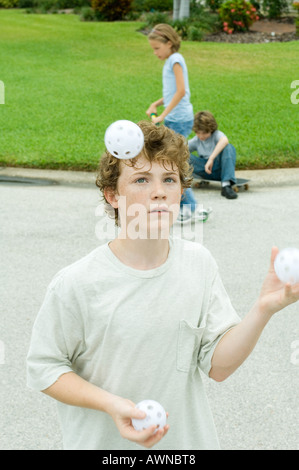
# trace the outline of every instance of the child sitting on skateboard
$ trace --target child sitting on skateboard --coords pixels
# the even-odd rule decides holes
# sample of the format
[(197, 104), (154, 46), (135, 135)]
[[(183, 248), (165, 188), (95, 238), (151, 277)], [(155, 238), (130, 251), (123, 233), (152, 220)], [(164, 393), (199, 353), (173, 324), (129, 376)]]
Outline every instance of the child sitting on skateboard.
[[(236, 192), (232, 189), (232, 185), (236, 183), (235, 173), (236, 153), (235, 147), (229, 143), (228, 139), (225, 134), (218, 129), (218, 125), (212, 113), (206, 111), (202, 111), (195, 114), (194, 121), (193, 130), (197, 135), (188, 141), (190, 156), (190, 163), (193, 168), (193, 174), (195, 177), (199, 176), (204, 179), (208, 180), (221, 181), (221, 195), (229, 199), (233, 199), (237, 198)], [(191, 153), (195, 151), (199, 154), (197, 156)]]

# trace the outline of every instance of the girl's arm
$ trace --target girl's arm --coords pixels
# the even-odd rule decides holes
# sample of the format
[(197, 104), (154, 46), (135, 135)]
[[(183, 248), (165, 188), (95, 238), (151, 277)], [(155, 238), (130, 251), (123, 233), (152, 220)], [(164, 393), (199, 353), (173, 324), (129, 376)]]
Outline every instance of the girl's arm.
[(227, 332), (219, 342), (215, 349), (212, 359), (212, 366), (209, 375), (211, 378), (219, 382), (224, 380), (234, 372), (245, 360), (253, 350), (264, 328), (273, 315), (287, 306), (299, 300), (299, 283), (292, 286), (289, 284), (284, 285), (277, 277), (274, 268), (274, 261), (278, 253), (278, 249), (274, 247), (271, 254), (271, 265), (267, 276), (263, 284), (260, 295), (256, 303), (244, 319), (236, 326)]
[(146, 113), (150, 118), (151, 116), (151, 114), (157, 114), (157, 109), (158, 107), (163, 105), (164, 101), (164, 99), (163, 97), (158, 100), (150, 105), (146, 112)]
[(108, 413), (114, 421), (117, 428), (123, 438), (130, 440), (148, 448), (151, 447), (161, 440), (168, 430), (168, 425), (153, 434), (156, 429), (154, 425), (145, 430), (137, 432), (133, 427), (131, 422), (132, 418), (141, 419), (145, 418), (145, 413), (135, 408), (135, 404), (131, 401), (112, 394), (88, 382), (73, 372), (62, 374), (57, 381), (47, 389), (43, 390), (44, 393), (59, 401), (69, 405), (92, 409)]

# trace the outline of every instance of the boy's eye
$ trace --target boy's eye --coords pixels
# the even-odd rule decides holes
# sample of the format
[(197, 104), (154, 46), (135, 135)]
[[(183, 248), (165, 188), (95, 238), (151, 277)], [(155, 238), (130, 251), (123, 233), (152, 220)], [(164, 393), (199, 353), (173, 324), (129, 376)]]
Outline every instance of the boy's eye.
[[(147, 178), (145, 177), (141, 177), (135, 180), (136, 185), (137, 184), (143, 184), (147, 182)], [(168, 183), (172, 183), (176, 182), (176, 179), (172, 177), (166, 177), (164, 180), (164, 182), (170, 184)]]
[(175, 182), (174, 178), (170, 177), (169, 177), (165, 179), (165, 182), (170, 183)]
[(134, 182), (141, 184), (145, 182), (146, 180), (146, 178), (142, 177), (143, 178), (139, 178)]

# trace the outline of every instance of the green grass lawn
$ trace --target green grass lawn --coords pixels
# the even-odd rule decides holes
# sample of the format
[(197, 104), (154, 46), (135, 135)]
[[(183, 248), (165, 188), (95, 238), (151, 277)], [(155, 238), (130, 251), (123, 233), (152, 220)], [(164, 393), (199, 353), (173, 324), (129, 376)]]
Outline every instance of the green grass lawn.
[[(0, 80), (5, 84), (5, 104), (0, 106), (0, 165), (16, 165), (45, 168), (66, 168), (91, 170), (96, 167), (104, 146), (103, 141), (105, 130), (110, 123), (119, 119), (127, 119), (137, 122), (146, 117), (145, 111), (150, 103), (162, 96), (161, 72), (163, 64), (153, 54), (144, 35), (137, 32), (140, 23), (83, 23), (74, 15), (27, 15), (23, 11), (0, 10)], [(194, 111), (208, 109), (214, 113), (219, 123), (219, 128), (225, 132), (237, 149), (238, 157), (237, 168), (299, 166), (299, 105), (291, 104), (291, 83), (299, 78), (299, 41), (285, 43), (251, 44), (227, 44), (184, 42), (181, 49), (188, 66)]]

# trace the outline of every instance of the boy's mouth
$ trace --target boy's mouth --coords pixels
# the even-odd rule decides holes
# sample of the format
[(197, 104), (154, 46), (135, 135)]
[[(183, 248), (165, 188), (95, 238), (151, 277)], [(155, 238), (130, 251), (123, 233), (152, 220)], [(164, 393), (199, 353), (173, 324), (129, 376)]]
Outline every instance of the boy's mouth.
[(161, 205), (150, 209), (149, 213), (163, 213), (163, 212), (167, 213), (169, 212), (168, 208), (169, 207), (165, 205)]

